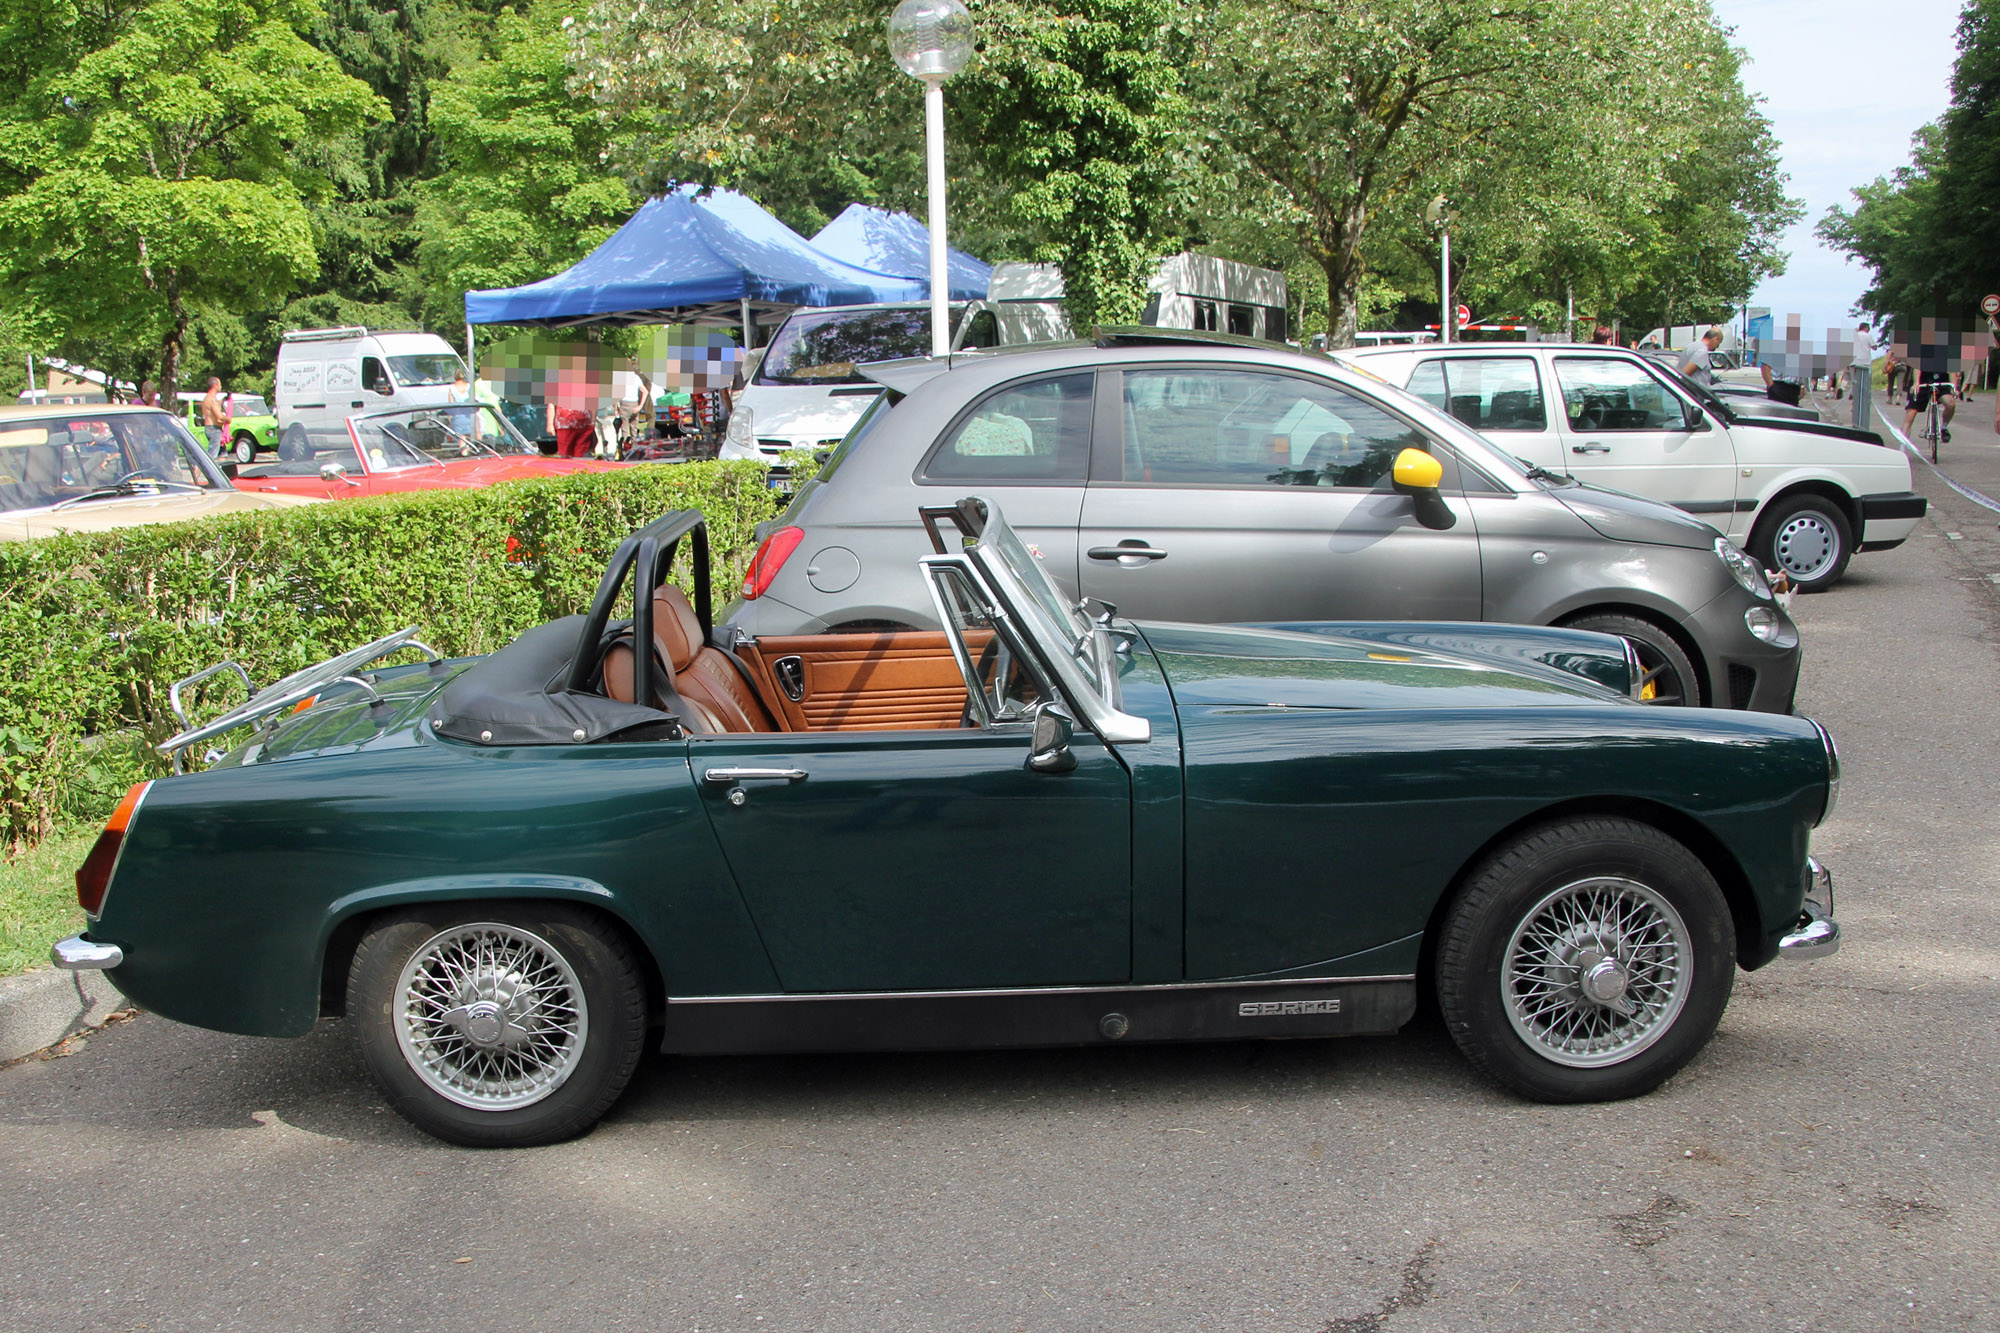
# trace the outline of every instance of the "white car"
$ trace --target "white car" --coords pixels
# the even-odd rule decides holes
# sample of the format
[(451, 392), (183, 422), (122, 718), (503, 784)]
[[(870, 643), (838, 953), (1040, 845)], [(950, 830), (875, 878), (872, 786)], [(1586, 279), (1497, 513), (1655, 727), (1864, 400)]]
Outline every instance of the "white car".
[(1770, 569), (1784, 573), (1801, 592), (1822, 590), (1840, 579), (1852, 554), (1894, 548), (1906, 539), (1926, 512), (1927, 501), (1913, 491), (1910, 458), (1873, 432), (1811, 421), (1750, 415), (1628, 351), (1589, 344), (1479, 344), (1344, 350), (1335, 354), (1345, 363), (1410, 391), (1480, 432), (1504, 450), (1543, 471), (1665, 502), (1708, 519)]

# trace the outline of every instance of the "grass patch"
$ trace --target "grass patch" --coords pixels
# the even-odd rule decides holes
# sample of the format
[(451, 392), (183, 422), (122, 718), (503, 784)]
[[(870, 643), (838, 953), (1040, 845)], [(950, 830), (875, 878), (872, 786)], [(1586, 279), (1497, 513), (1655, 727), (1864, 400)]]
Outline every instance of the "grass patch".
[(8, 976), (49, 963), (49, 947), (57, 940), (81, 930), (87, 922), (77, 903), (74, 874), (98, 834), (95, 829), (70, 833), (59, 833), (11, 861), (0, 859), (0, 976)]

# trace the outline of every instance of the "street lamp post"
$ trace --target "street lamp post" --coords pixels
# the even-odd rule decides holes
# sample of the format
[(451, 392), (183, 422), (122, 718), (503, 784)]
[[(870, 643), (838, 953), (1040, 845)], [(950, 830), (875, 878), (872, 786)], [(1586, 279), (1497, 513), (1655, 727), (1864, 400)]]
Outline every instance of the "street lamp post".
[(945, 357), (949, 354), (950, 335), (946, 227), (946, 185), (944, 155), (943, 82), (964, 67), (973, 52), (972, 17), (962, 0), (901, 0), (888, 21), (891, 52), (900, 70), (925, 84), (932, 345), (932, 357)]
[(1441, 243), (1440, 284), (1440, 343), (1450, 343), (1455, 312), (1450, 285), (1450, 257), (1449, 230), (1452, 218), (1447, 198), (1441, 194), (1434, 198), (1426, 208), (1424, 216), (1427, 224), (1439, 231)]

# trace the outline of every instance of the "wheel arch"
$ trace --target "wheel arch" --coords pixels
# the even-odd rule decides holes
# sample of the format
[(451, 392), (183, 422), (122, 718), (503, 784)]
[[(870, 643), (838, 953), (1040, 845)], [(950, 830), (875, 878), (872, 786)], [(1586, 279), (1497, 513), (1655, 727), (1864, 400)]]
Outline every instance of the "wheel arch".
[(664, 1011), (666, 992), (664, 975), (657, 954), (627, 915), (616, 894), (594, 881), (553, 876), (454, 876), (392, 884), (347, 895), (329, 906), (320, 937), (319, 1016), (344, 1017), (348, 974), (356, 950), (371, 926), (382, 918), (413, 907), (465, 907), (492, 902), (516, 909), (538, 905), (558, 905), (583, 911), (621, 936), (643, 962), (649, 1014), (656, 1023)]
[(1701, 706), (1711, 706), (1718, 695), (1718, 684), (1713, 678), (1714, 668), (1698, 642), (1675, 619), (1642, 604), (1627, 602), (1599, 602), (1569, 608), (1549, 624), (1558, 627), (1574, 627), (1578, 621), (1597, 615), (1619, 615), (1644, 621), (1672, 638), (1693, 665), (1702, 691)]
[(1809, 476), (1785, 481), (1766, 498), (1759, 503), (1748, 539), (1750, 545), (1756, 545), (1766, 533), (1768, 516), (1777, 506), (1802, 495), (1815, 495), (1835, 503), (1849, 522), (1853, 542), (1858, 544), (1864, 523), (1859, 500), (1842, 484), (1830, 478)]
[(1729, 849), (1697, 819), (1662, 803), (1633, 797), (1585, 797), (1554, 804), (1522, 817), (1496, 833), (1474, 851), (1456, 871), (1426, 920), (1418, 961), (1419, 995), (1430, 994), (1435, 984), (1435, 947), (1447, 916), (1474, 870), (1499, 848), (1539, 826), (1572, 819), (1604, 816), (1626, 818), (1653, 828), (1681, 843), (1704, 865), (1722, 891), (1731, 916), (1737, 961), (1747, 969), (1768, 961), (1754, 951), (1764, 938), (1764, 929), (1749, 879)]

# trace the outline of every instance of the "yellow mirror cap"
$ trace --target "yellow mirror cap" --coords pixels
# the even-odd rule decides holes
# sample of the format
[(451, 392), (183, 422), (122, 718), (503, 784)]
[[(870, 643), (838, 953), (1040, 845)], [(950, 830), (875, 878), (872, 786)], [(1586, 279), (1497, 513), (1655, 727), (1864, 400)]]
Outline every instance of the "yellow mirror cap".
[(1422, 489), (1436, 489), (1442, 481), (1442, 465), (1437, 459), (1425, 451), (1414, 448), (1404, 448), (1395, 459), (1392, 478), (1397, 485)]

